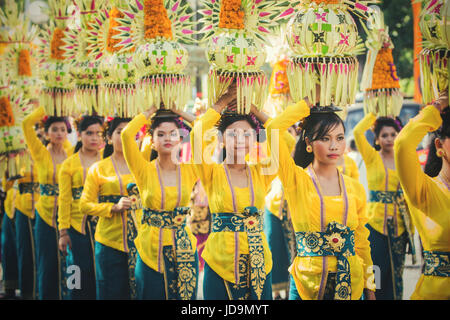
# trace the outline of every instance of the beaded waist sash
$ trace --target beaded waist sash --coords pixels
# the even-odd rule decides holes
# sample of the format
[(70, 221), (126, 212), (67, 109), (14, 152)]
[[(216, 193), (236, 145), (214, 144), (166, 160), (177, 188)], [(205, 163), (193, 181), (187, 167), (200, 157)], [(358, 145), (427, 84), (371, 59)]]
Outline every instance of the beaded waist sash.
[(369, 201), (370, 202), (378, 202), (387, 204), (391, 204), (396, 203), (396, 199), (399, 198), (403, 197), (403, 193), (401, 190), (397, 191), (378, 191), (370, 190)]
[(348, 300), (351, 296), (351, 283), (350, 266), (347, 257), (355, 255), (354, 242), (354, 231), (350, 230), (350, 228), (336, 222), (329, 223), (325, 232), (296, 232), (297, 252), (297, 256), (301, 257), (322, 256), (337, 256), (337, 272), (335, 296), (335, 300)]
[(424, 273), (425, 275), (429, 275), (443, 277), (450, 277), (450, 252), (426, 251), (424, 251), (424, 260), (425, 264)]
[(163, 245), (162, 240), (162, 233), (163, 229), (171, 229), (173, 233), (176, 260), (177, 286), (179, 296), (183, 300), (188, 300), (195, 299), (194, 295), (197, 279), (197, 272), (195, 254), (194, 249), (185, 228), (186, 224), (186, 217), (190, 212), (190, 208), (186, 207), (178, 207), (171, 211), (158, 211), (147, 208), (143, 208), (142, 224), (146, 224), (155, 227), (160, 228), (159, 238), (158, 271), (161, 272), (161, 266)]
[(251, 285), (259, 300), (262, 294), (266, 277), (264, 258), (264, 250), (261, 232), (263, 231), (263, 216), (256, 207), (247, 207), (242, 214), (230, 213), (216, 213), (212, 214), (212, 232), (224, 232), (229, 231), (235, 233), (235, 256), (234, 260), (235, 264), (235, 269), (234, 271), (236, 284), (239, 283), (239, 243), (238, 232), (247, 232), (250, 260), (250, 273)]
[(79, 200), (81, 197), (83, 189), (83, 187), (80, 187), (76, 188), (72, 188), (72, 194), (73, 200)]

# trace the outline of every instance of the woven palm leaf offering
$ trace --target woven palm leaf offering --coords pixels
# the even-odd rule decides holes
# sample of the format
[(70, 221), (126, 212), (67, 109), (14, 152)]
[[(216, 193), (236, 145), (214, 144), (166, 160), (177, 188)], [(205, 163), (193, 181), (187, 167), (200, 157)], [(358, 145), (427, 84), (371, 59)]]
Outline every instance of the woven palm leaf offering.
[(393, 58), (392, 51), (394, 46), (389, 35), (389, 29), (384, 22), (384, 16), (379, 7), (372, 6), (373, 11), (369, 16), (367, 23), (367, 27), (363, 24), (367, 34), (366, 46), (368, 50), (361, 84), (361, 88), (364, 92), (364, 110), (366, 113), (371, 112), (379, 116), (399, 116), (403, 102), (403, 97), (400, 91), (400, 84)]
[(178, 0), (136, 0), (129, 2), (128, 10), (124, 11), (123, 23), (124, 27), (119, 28), (121, 32), (118, 37), (121, 40), (118, 45), (123, 45), (123, 50), (135, 49), (135, 56), (133, 61), (138, 71), (138, 91), (139, 99), (143, 101), (147, 107), (153, 105), (159, 108), (174, 108), (183, 109), (191, 97), (191, 85), (190, 76), (184, 74), (183, 71), (187, 65), (189, 57), (188, 51), (182, 44), (193, 43), (194, 25), (192, 18), (194, 13), (187, 2)]
[(423, 9), (421, 13), (419, 25), (423, 36), (422, 50), (418, 57), (420, 62), (421, 74), (420, 78), (422, 91), (423, 101), (426, 105), (439, 97), (439, 92), (445, 90), (449, 90), (449, 85), (448, 78), (449, 74), (450, 42), (450, 2), (446, 0), (422, 0), (423, 5)]
[(108, 115), (115, 115), (121, 117), (131, 117), (143, 111), (146, 106), (137, 94), (136, 81), (137, 83), (137, 71), (134, 62), (135, 57), (134, 48), (124, 48), (119, 37), (121, 33), (121, 28), (128, 28), (123, 19), (125, 15), (123, 10), (127, 10), (129, 1), (121, 0), (110, 0), (107, 7), (101, 10), (96, 15), (91, 24), (88, 24), (86, 40), (88, 44), (87, 50), (89, 58), (100, 62), (100, 71), (101, 77), (98, 89), (98, 98), (97, 105), (99, 114)]
[(37, 53), (36, 46), (32, 43), (38, 37), (38, 30), (36, 25), (33, 25), (23, 11), (22, 2), (11, 0), (7, 0), (5, 4), (4, 10), (0, 10), (0, 19), (2, 26), (0, 31), (1, 39), (4, 39), (3, 44), (9, 47), (6, 53), (2, 58), (6, 61), (5, 75), (10, 81), (10, 85), (22, 92), (25, 99), (35, 98), (39, 96), (41, 85), (42, 84), (38, 76), (38, 70), (36, 61), (37, 57)]
[(70, 62), (70, 74), (73, 76), (75, 84), (75, 102), (81, 113), (88, 114), (99, 113), (106, 116), (107, 114), (100, 112), (98, 104), (99, 99), (98, 92), (101, 77), (100, 68), (100, 60), (96, 60), (89, 56), (88, 43), (87, 39), (88, 33), (92, 28), (90, 24), (94, 22), (97, 14), (106, 8), (107, 0), (74, 0), (77, 10), (77, 16), (79, 23), (73, 28), (66, 32), (64, 40), (65, 44), (64, 49), (64, 55)]
[(199, 11), (203, 16), (200, 21), (204, 26), (200, 32), (203, 36), (202, 41), (206, 46), (207, 59), (211, 67), (209, 74), (208, 89), (208, 104), (212, 105), (224, 94), (232, 82), (237, 84), (237, 103), (236, 114), (249, 114), (252, 104), (262, 110), (267, 96), (268, 81), (266, 75), (261, 69), (266, 60), (265, 46), (270, 44), (268, 40), (268, 35), (272, 34), (274, 29), (282, 19), (287, 19), (294, 11), (289, 1), (269, 0), (204, 0), (202, 3), (205, 8)]
[[(358, 83), (358, 70), (359, 64), (356, 56), (364, 51), (364, 45), (359, 37), (357, 27), (351, 13), (362, 18), (366, 18), (371, 9), (367, 6), (377, 1), (325, 0), (303, 0), (295, 7), (295, 14), (288, 23), (287, 32), (288, 41), (293, 52), (288, 69), (288, 73), (291, 95), (295, 102), (299, 101), (306, 97), (318, 105), (317, 111), (339, 110), (355, 102)], [(316, 85), (320, 86), (320, 100), (316, 91)]]
[(44, 108), (47, 115), (52, 116), (68, 116), (79, 113), (74, 98), (75, 91), (74, 80), (70, 72), (70, 61), (65, 57), (64, 40), (66, 33), (70, 30), (69, 26), (73, 22), (75, 10), (69, 8), (73, 2), (69, 0), (48, 0), (50, 22), (43, 30), (40, 35), (39, 53), (40, 73), (41, 78), (44, 82), (40, 97), (40, 103)]

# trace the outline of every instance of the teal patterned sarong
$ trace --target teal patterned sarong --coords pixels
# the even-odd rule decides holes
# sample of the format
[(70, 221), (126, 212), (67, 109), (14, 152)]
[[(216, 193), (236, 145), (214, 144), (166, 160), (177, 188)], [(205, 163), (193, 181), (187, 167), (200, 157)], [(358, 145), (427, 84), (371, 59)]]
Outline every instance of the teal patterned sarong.
[(450, 252), (426, 251), (424, 251), (424, 260), (425, 266), (424, 271), (424, 275), (427, 275), (443, 277), (450, 277)]
[(43, 196), (59, 196), (59, 185), (57, 184), (39, 184), (40, 190), (40, 195)]
[(40, 189), (39, 184), (40, 183), (20, 183), (19, 186), (19, 193), (21, 194), (25, 194), (38, 193)]
[[(146, 224), (158, 228), (162, 231), (164, 229), (169, 229), (173, 230), (175, 250), (175, 272), (177, 276), (176, 286), (168, 286), (167, 299), (173, 299), (190, 300), (195, 299), (194, 293), (196, 292), (197, 280), (197, 268), (198, 261), (195, 256), (195, 252), (186, 229), (186, 218), (190, 211), (189, 207), (179, 207), (171, 211), (160, 211), (144, 208), (143, 211), (142, 224)], [(159, 247), (160, 253), (163, 249), (162, 236), (160, 232), (159, 243)], [(163, 271), (167, 273), (168, 269)], [(160, 260), (157, 264), (160, 265)], [(160, 256), (158, 260), (162, 258)]]
[(242, 214), (230, 213), (216, 213), (212, 214), (212, 232), (224, 232), (226, 231), (235, 232), (235, 270), (236, 284), (240, 283), (240, 279), (239, 260), (240, 262), (239, 249), (238, 232), (246, 232), (248, 237), (250, 270), (250, 283), (259, 301), (263, 293), (264, 285), (266, 278), (264, 252), (262, 237), (261, 233), (263, 232), (263, 216), (256, 207), (247, 207)]
[(83, 185), (82, 187), (76, 188), (72, 188), (72, 194), (73, 200), (79, 200), (81, 197), (83, 189)]
[(354, 242), (354, 232), (348, 227), (336, 222), (329, 223), (325, 232), (296, 232), (297, 250), (297, 256), (301, 257), (312, 256), (337, 256), (337, 270), (335, 296), (335, 300), (349, 300), (351, 297), (351, 283), (350, 266), (347, 257), (355, 255)]

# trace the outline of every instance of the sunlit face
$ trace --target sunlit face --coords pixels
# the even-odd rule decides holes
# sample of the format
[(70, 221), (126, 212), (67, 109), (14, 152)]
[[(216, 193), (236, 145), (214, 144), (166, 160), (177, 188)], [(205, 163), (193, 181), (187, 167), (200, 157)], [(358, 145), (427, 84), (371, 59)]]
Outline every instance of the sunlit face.
[(174, 153), (177, 154), (179, 150), (181, 141), (182, 139), (180, 135), (179, 130), (175, 123), (171, 122), (162, 122), (159, 126), (155, 128), (154, 132), (152, 137), (155, 150), (157, 151), (159, 155), (166, 155)]
[(80, 133), (80, 137), (83, 147), (87, 151), (97, 151), (99, 150), (102, 143), (103, 128), (100, 124), (96, 123), (91, 125), (87, 127), (88, 128)]
[(52, 144), (62, 144), (67, 138), (68, 133), (66, 123), (64, 122), (53, 122), (49, 127), (47, 132), (45, 132), (45, 136), (48, 141)]
[(123, 148), (122, 149), (121, 133), (128, 123), (129, 122), (122, 122), (117, 126), (113, 132), (111, 137), (109, 139), (113, 146), (114, 150), (114, 152), (122, 152)]
[(330, 129), (328, 133), (318, 140), (313, 141), (310, 145), (312, 146), (315, 161), (328, 165), (337, 165), (340, 159), (343, 155), (346, 147), (345, 132), (343, 125), (340, 124)]
[(226, 153), (228, 158), (241, 159), (239, 163), (244, 163), (245, 156), (249, 153), (254, 144), (256, 140), (256, 133), (255, 131), (248, 122), (244, 120), (240, 120), (235, 122), (226, 128), (223, 137), (223, 142), (225, 146)]
[(393, 127), (389, 126), (384, 126), (380, 131), (378, 138), (376, 139), (376, 143), (381, 146), (381, 150), (390, 152), (391, 151), (392, 151), (394, 146), (394, 142), (398, 134), (398, 133)]

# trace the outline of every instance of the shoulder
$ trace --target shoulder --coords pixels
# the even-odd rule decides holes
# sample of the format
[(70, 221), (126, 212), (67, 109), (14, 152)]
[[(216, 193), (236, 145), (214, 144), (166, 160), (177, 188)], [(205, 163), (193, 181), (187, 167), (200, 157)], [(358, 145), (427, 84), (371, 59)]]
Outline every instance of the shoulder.
[(355, 197), (359, 199), (365, 201), (365, 197), (366, 193), (364, 186), (356, 179), (352, 177), (345, 175), (343, 175), (344, 181), (348, 192), (353, 194), (357, 196)]

